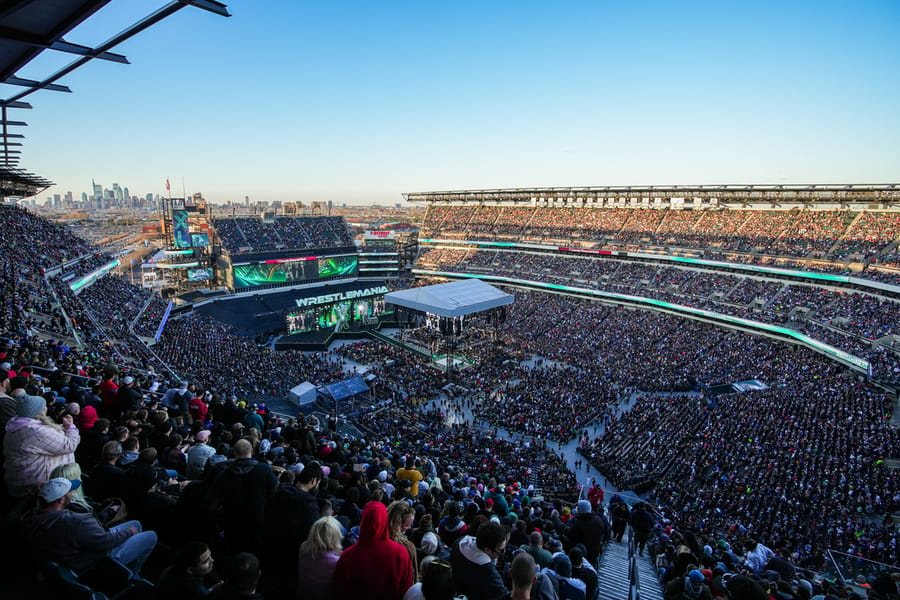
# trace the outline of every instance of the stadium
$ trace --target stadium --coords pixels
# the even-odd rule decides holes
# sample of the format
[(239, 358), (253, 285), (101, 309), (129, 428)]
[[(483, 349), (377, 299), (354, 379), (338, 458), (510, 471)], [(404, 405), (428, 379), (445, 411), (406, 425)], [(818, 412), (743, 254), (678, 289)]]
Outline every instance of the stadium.
[[(163, 199), (153, 251), (139, 268), (166, 284), (143, 286), (123, 272), (120, 252), (80, 237), (21, 203), (48, 188), (49, 181), (8, 165), (2, 172), (0, 214), (0, 414), (4, 425), (3, 534), (18, 551), (5, 564), (4, 597), (95, 598), (211, 597), (350, 598), (365, 595), (348, 569), (379, 573), (394, 590), (365, 597), (402, 597), (415, 582), (436, 586), (438, 568), (452, 568), (454, 592), (473, 598), (502, 598), (517, 586), (514, 572), (525, 559), (556, 598), (681, 598), (683, 586), (706, 586), (720, 598), (889, 598), (897, 596), (900, 444), (897, 409), (900, 361), (900, 185), (720, 185), (497, 189), (406, 193), (406, 202), (425, 209), (417, 230), (354, 228), (344, 216), (273, 213), (215, 216), (202, 198)], [(317, 537), (335, 557), (324, 583), (307, 541)], [(78, 526), (104, 542), (70, 542)], [(387, 554), (397, 560), (396, 572), (378, 564)], [(215, 2), (177, 3), (223, 10)]]

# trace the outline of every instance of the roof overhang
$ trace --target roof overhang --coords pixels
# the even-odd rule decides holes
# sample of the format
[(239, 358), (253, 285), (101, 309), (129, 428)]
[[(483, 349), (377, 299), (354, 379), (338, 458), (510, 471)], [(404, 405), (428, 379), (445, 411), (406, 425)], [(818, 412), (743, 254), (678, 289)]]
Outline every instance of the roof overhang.
[(453, 318), (487, 311), (514, 303), (514, 296), (480, 280), (470, 279), (442, 284), (412, 288), (386, 294), (384, 298), (386, 303), (416, 311), (432, 314), (448, 318)]

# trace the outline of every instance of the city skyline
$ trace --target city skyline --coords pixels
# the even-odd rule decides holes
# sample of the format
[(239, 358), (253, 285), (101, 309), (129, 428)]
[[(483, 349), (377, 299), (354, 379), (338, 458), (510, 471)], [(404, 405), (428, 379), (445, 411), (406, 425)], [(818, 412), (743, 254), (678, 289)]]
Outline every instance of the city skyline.
[[(402, 202), (401, 193), (433, 190), (622, 185), (893, 183), (899, 181), (900, 87), (895, 77), (900, 57), (900, 6), (890, 2), (761, 3), (733, 8), (706, 1), (677, 6), (651, 2), (635, 6), (577, 2), (551, 8), (539, 3), (368, 6), (354, 1), (337, 6), (230, 2), (228, 20), (188, 7), (119, 47), (132, 65), (90, 63), (63, 79), (74, 94), (38, 93), (29, 98), (35, 109), (12, 114), (28, 123), (21, 167), (58, 183), (37, 198), (87, 190), (86, 180), (128, 182), (131, 191), (164, 195), (167, 178), (175, 196), (200, 192), (212, 203), (252, 201), (329, 201), (354, 204)], [(153, 10), (146, 3), (113, 2), (66, 38), (94, 45)], [(60, 57), (47, 54), (17, 75), (40, 79)]]

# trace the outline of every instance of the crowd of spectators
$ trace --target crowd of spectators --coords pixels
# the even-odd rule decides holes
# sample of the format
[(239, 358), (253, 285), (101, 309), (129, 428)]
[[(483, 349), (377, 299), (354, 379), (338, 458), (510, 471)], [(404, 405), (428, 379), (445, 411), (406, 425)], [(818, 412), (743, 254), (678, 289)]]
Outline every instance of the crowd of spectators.
[[(415, 355), (385, 344), (357, 343), (329, 353), (274, 352), (203, 316), (184, 316), (171, 321), (153, 353), (127, 335), (149, 302), (120, 279), (105, 277), (76, 296), (59, 278), (46, 288), (35, 260), (26, 258), (14, 269), (4, 257), (4, 271), (26, 281), (2, 292), (27, 290), (26, 300), (0, 297), (5, 313), (23, 320), (7, 322), (0, 345), (0, 403), (7, 434), (3, 453), (27, 465), (27, 451), (42, 455), (44, 447), (19, 443), (27, 429), (77, 442), (56, 450), (61, 462), (33, 472), (5, 469), (7, 507), (31, 529), (12, 528), (9, 538), (73, 569), (80, 576), (104, 556), (118, 558), (163, 588), (201, 595), (245, 592), (245, 597), (302, 597), (316, 585), (342, 598), (362, 584), (348, 573), (368, 572), (398, 597), (415, 582), (420, 556), (448, 559), (449, 572), (490, 575), (491, 586), (471, 588), (472, 576), (452, 586), (476, 599), (515, 588), (505, 568), (514, 547), (547, 548), (554, 562), (540, 573), (560, 585), (584, 560), (591, 565), (609, 535), (596, 506), (578, 499), (578, 482), (553, 449), (554, 443), (579, 438), (585, 458), (622, 486), (646, 484), (672, 527), (737, 544), (751, 536), (782, 548), (798, 563), (821, 569), (824, 548), (837, 548), (857, 556), (896, 563), (896, 532), (880, 519), (900, 504), (900, 489), (886, 462), (900, 451), (887, 396), (825, 358), (807, 350), (658, 313), (609, 306), (555, 295), (519, 292), (497, 339), (478, 347), (480, 361), (453, 374), (460, 394), (447, 394), (442, 373)], [(342, 430), (336, 421), (273, 415), (263, 402), (305, 379), (321, 385), (347, 376), (346, 360), (371, 367), (380, 382)], [(130, 520), (112, 525), (113, 537), (73, 559), (68, 544), (45, 544), (47, 515), (100, 510), (110, 498), (124, 498)], [(849, 295), (852, 309), (840, 323), (834, 300), (823, 302), (806, 289), (787, 305), (821, 315), (824, 329), (893, 333), (892, 310), (861, 294)], [(738, 288), (737, 282), (696, 283), (702, 273), (620, 264), (603, 276), (629, 289), (709, 289), (707, 301)], [(55, 296), (69, 319), (40, 321), (83, 334), (83, 348), (32, 334), (27, 311), (47, 309), (42, 293)], [(509, 268), (571, 277), (591, 267), (559, 257), (521, 254)], [(741, 394), (705, 395), (710, 386), (749, 379), (762, 380), (769, 388)], [(397, 569), (378, 569), (362, 557), (375, 546), (399, 560)], [(144, 562), (150, 552), (168, 567), (149, 573)], [(748, 300), (764, 306), (784, 293), (783, 283), (768, 298)], [(63, 466), (84, 473), (52, 480)], [(301, 547), (314, 530), (324, 537)], [(422, 590), (432, 570), (422, 567)], [(587, 521), (599, 527), (585, 538)], [(607, 433), (592, 440), (599, 423)], [(22, 567), (25, 551), (10, 564)]]
[[(741, 276), (705, 270), (554, 254), (493, 250), (464, 251), (442, 248), (439, 254), (430, 258), (446, 261), (431, 267), (446, 271), (489, 273), (544, 283), (561, 284), (651, 298), (773, 324), (785, 325), (802, 333), (825, 331), (824, 337), (817, 339), (863, 358), (876, 349), (879, 342), (900, 334), (896, 324), (900, 322), (900, 305), (894, 300), (866, 293), (849, 293), (819, 285), (808, 285), (767, 280), (759, 277)], [(885, 350), (878, 350), (879, 368), (876, 373), (893, 372), (893, 364), (900, 364), (900, 355), (890, 346)], [(603, 274), (590, 270), (590, 263), (596, 264)], [(885, 357), (891, 366), (885, 371)]]
[[(777, 258), (786, 259), (784, 265), (815, 270), (843, 268), (846, 260), (862, 263), (864, 267), (870, 263), (897, 266), (889, 253), (900, 239), (900, 216), (893, 212), (873, 211), (852, 212), (847, 210), (742, 210), (730, 209), (699, 211), (623, 208), (522, 207), (482, 205), (477, 207), (429, 206), (423, 227), (425, 237), (478, 240), (502, 239), (506, 241), (562, 243), (594, 242), (599, 249), (640, 251), (645, 248), (664, 249), (677, 253), (683, 250), (694, 250), (710, 258), (722, 256), (730, 260), (763, 264)], [(810, 259), (830, 258), (835, 262), (810, 264)]]
[[(788, 365), (800, 374), (788, 386), (716, 397), (713, 401), (699, 397), (643, 395), (612, 429), (583, 448), (584, 454), (613, 480), (629, 486), (648, 480), (655, 484), (655, 498), (679, 524), (706, 533), (746, 534), (788, 547), (788, 552), (804, 562), (825, 547), (891, 564), (897, 559), (895, 532), (878, 517), (895, 510), (900, 489), (883, 459), (896, 453), (898, 433), (885, 419), (890, 410), (890, 400), (878, 391), (797, 357), (799, 364)], [(823, 387), (823, 380), (835, 381)]]
[(243, 399), (263, 400), (270, 397), (283, 398), (292, 387), (307, 380), (317, 384), (330, 383), (340, 378), (340, 369), (328, 355), (321, 353), (309, 354), (294, 350), (275, 352), (265, 346), (260, 347), (253, 338), (233, 334), (229, 326), (203, 315), (195, 314), (172, 320), (167, 324), (159, 343), (154, 349), (172, 368), (193, 380), (204, 382), (207, 387), (227, 396), (241, 394)]
[(281, 250), (315, 249), (352, 246), (353, 242), (351, 233), (342, 217), (277, 217), (267, 221), (257, 217), (216, 218), (213, 223), (222, 245), (232, 254)]

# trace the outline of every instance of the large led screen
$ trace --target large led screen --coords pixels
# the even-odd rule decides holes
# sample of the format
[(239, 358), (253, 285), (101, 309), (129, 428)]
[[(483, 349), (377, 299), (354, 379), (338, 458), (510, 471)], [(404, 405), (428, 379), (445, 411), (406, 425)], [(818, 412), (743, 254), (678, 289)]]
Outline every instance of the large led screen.
[(358, 267), (358, 260), (357, 256), (337, 256), (335, 257), (320, 257), (318, 260), (318, 272), (320, 278), (339, 276), (348, 276), (356, 274)]
[(189, 281), (205, 281), (213, 279), (213, 270), (210, 268), (200, 268), (198, 269), (189, 269), (187, 272), (187, 277)]
[(176, 210), (172, 212), (174, 244), (177, 248), (189, 248), (192, 244), (191, 235), (189, 231), (188, 214), (186, 210)]

